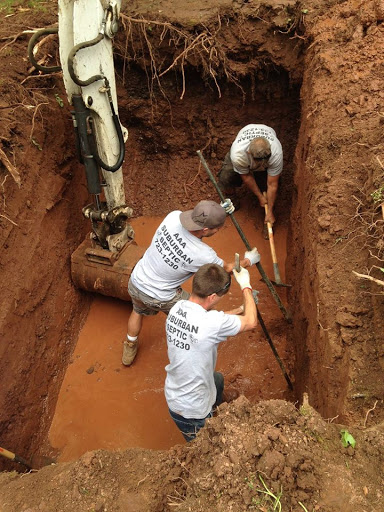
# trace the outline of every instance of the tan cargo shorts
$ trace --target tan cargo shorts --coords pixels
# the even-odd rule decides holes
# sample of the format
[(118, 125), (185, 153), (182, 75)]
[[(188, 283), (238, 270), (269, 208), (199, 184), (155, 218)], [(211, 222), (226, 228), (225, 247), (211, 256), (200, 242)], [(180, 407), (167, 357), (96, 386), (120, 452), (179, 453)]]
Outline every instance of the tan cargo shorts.
[(173, 305), (180, 300), (186, 300), (191, 295), (180, 287), (176, 291), (174, 297), (168, 301), (161, 301), (149, 296), (141, 291), (129, 280), (128, 287), (128, 292), (131, 298), (133, 306), (133, 310), (137, 313), (144, 316), (155, 315), (160, 311), (166, 314), (168, 314)]

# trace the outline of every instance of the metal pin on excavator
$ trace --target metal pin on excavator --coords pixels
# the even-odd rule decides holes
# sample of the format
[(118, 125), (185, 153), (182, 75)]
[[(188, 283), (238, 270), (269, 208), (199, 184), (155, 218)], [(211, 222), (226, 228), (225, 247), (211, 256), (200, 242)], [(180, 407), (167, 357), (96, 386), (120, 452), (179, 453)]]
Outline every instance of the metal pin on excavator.
[[(69, 102), (73, 107), (72, 115), (79, 158), (85, 168), (88, 191), (93, 198), (93, 203), (83, 207), (83, 216), (91, 221), (92, 233), (71, 256), (71, 270), (73, 282), (80, 288), (125, 300), (129, 299), (127, 287), (131, 271), (144, 252), (134, 241), (134, 232), (128, 221), (133, 212), (125, 203), (125, 198), (122, 169), (128, 132), (120, 123), (117, 112), (117, 101), (112, 50), (112, 39), (118, 30), (118, 21), (121, 1), (111, 0), (59, 0), (59, 50), (64, 83)], [(52, 71), (52, 68), (42, 68), (34, 59), (34, 47), (38, 39), (57, 30), (52, 28), (39, 31), (30, 39), (29, 56), (36, 68), (42, 71)]]

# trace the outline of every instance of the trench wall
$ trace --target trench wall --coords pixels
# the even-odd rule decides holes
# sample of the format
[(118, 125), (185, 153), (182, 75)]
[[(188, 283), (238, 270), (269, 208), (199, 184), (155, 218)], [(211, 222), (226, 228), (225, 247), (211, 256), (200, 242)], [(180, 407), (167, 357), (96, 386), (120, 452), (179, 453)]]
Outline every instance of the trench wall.
[(382, 38), (379, 21), (372, 6), (367, 5), (356, 11), (347, 3), (336, 7), (332, 13), (334, 23), (331, 29), (324, 18), (307, 30), (312, 42), (306, 54), (301, 94), (302, 116), (296, 155), (290, 248), (287, 262), (289, 279), (296, 284), (289, 295), (294, 314), (294, 338), (292, 342), (296, 348), (296, 383), (298, 395), (308, 391), (310, 402), (326, 418), (339, 417), (338, 421), (362, 421), (368, 408), (383, 396), (382, 373), (382, 323), (383, 302), (375, 289), (357, 279), (352, 272), (370, 268), (372, 262), (368, 245), (369, 230), (362, 230), (357, 214), (359, 201), (365, 214), (372, 205), (369, 196), (380, 173), (377, 158), (381, 150), (381, 118), (377, 109), (380, 103), (378, 91), (379, 64), (375, 52), (370, 56), (370, 49)]
[[(20, 175), (20, 188), (8, 177), (3, 183), (3, 196), (9, 221), (3, 218), (0, 235), (2, 247), (1, 267), (2, 281), (2, 296), (0, 310), (0, 429), (2, 446), (26, 458), (39, 450), (48, 452), (43, 444), (50, 424), (61, 382), (90, 299), (73, 287), (70, 275), (69, 256), (83, 238), (87, 229), (81, 215), (81, 208), (87, 196), (81, 169), (74, 160), (72, 129), (69, 110), (61, 111), (52, 91), (39, 117), (35, 120), (34, 139), (41, 149), (30, 142), (31, 118), (20, 109), (11, 124), (12, 130), (9, 134), (13, 143), (13, 162)], [(25, 90), (7, 87), (18, 101), (25, 101)], [(54, 92), (64, 97), (59, 83)], [(0, 465), (9, 469), (11, 463), (1, 460)]]

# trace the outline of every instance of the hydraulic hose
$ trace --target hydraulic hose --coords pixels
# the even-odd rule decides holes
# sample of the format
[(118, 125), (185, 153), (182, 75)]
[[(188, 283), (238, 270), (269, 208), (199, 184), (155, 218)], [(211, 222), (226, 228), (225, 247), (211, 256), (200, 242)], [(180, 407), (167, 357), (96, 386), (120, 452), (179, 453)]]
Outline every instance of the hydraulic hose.
[[(119, 119), (115, 111), (113, 104), (112, 98), (108, 89), (108, 94), (110, 107), (112, 114), (112, 119), (115, 127), (119, 142), (119, 155), (117, 160), (115, 164), (111, 166), (105, 163), (101, 158), (99, 154), (96, 142), (94, 136), (90, 140), (90, 144), (92, 149), (92, 153), (97, 163), (105, 170), (113, 173), (117, 171), (121, 166), (124, 160), (125, 154), (125, 150), (124, 139)], [(93, 118), (90, 122), (94, 123)]]
[(73, 47), (69, 54), (68, 59), (68, 70), (71, 77), (74, 82), (78, 85), (82, 87), (88, 86), (98, 80), (103, 80), (105, 76), (101, 75), (95, 75), (86, 80), (81, 80), (76, 74), (74, 68), (74, 60), (75, 56), (79, 50), (93, 46), (100, 42), (104, 37), (104, 33), (99, 33), (97, 37), (92, 40), (80, 43)]
[(105, 81), (105, 91), (108, 95), (108, 99), (112, 115), (112, 119), (117, 135), (119, 143), (119, 155), (115, 164), (109, 165), (103, 161), (98, 152), (97, 146), (92, 137), (90, 143), (92, 147), (92, 154), (99, 165), (105, 170), (112, 173), (117, 171), (121, 166), (124, 160), (125, 154), (125, 150), (124, 139), (119, 119), (115, 111), (114, 107), (108, 79), (103, 75), (95, 75), (85, 80), (81, 80), (76, 74), (74, 68), (74, 59), (78, 51), (95, 45), (101, 41), (104, 37), (104, 33), (100, 32), (97, 37), (90, 41), (83, 42), (73, 47), (68, 57), (68, 67), (69, 73), (73, 81), (78, 85), (82, 87), (88, 86), (96, 81), (101, 80)]
[(49, 73), (54, 72), (61, 71), (61, 66), (53, 66), (51, 67), (41, 66), (36, 60), (33, 53), (34, 48), (38, 40), (42, 37), (46, 35), (53, 34), (58, 34), (58, 27), (54, 28), (48, 28), (42, 29), (36, 32), (31, 38), (28, 45), (28, 55), (29, 59), (32, 64), (36, 69), (45, 73)]

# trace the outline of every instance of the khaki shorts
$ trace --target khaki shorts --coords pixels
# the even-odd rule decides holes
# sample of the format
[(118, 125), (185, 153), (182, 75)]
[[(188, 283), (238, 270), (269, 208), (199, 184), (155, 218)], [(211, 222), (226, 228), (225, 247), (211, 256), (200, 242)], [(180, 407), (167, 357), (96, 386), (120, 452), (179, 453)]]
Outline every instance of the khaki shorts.
[(189, 298), (190, 294), (181, 288), (178, 288), (173, 298), (168, 301), (161, 301), (149, 296), (141, 291), (132, 284), (131, 280), (129, 280), (128, 287), (128, 292), (131, 298), (133, 306), (133, 310), (137, 313), (144, 316), (155, 315), (160, 311), (166, 314), (168, 314), (173, 305), (180, 300), (185, 300)]
[(228, 152), (225, 157), (221, 169), (218, 174), (218, 179), (219, 177), (218, 184), (222, 190), (226, 190), (239, 187), (242, 185), (242, 179), (240, 174), (234, 171), (232, 163), (230, 157), (230, 152)]
[[(243, 182), (240, 174), (234, 171), (232, 163), (230, 156), (230, 152), (228, 152), (225, 157), (221, 169), (218, 174), (218, 184), (221, 189), (225, 191), (242, 186)], [(254, 178), (261, 192), (267, 191), (267, 171), (259, 171), (257, 172), (252, 172)]]

